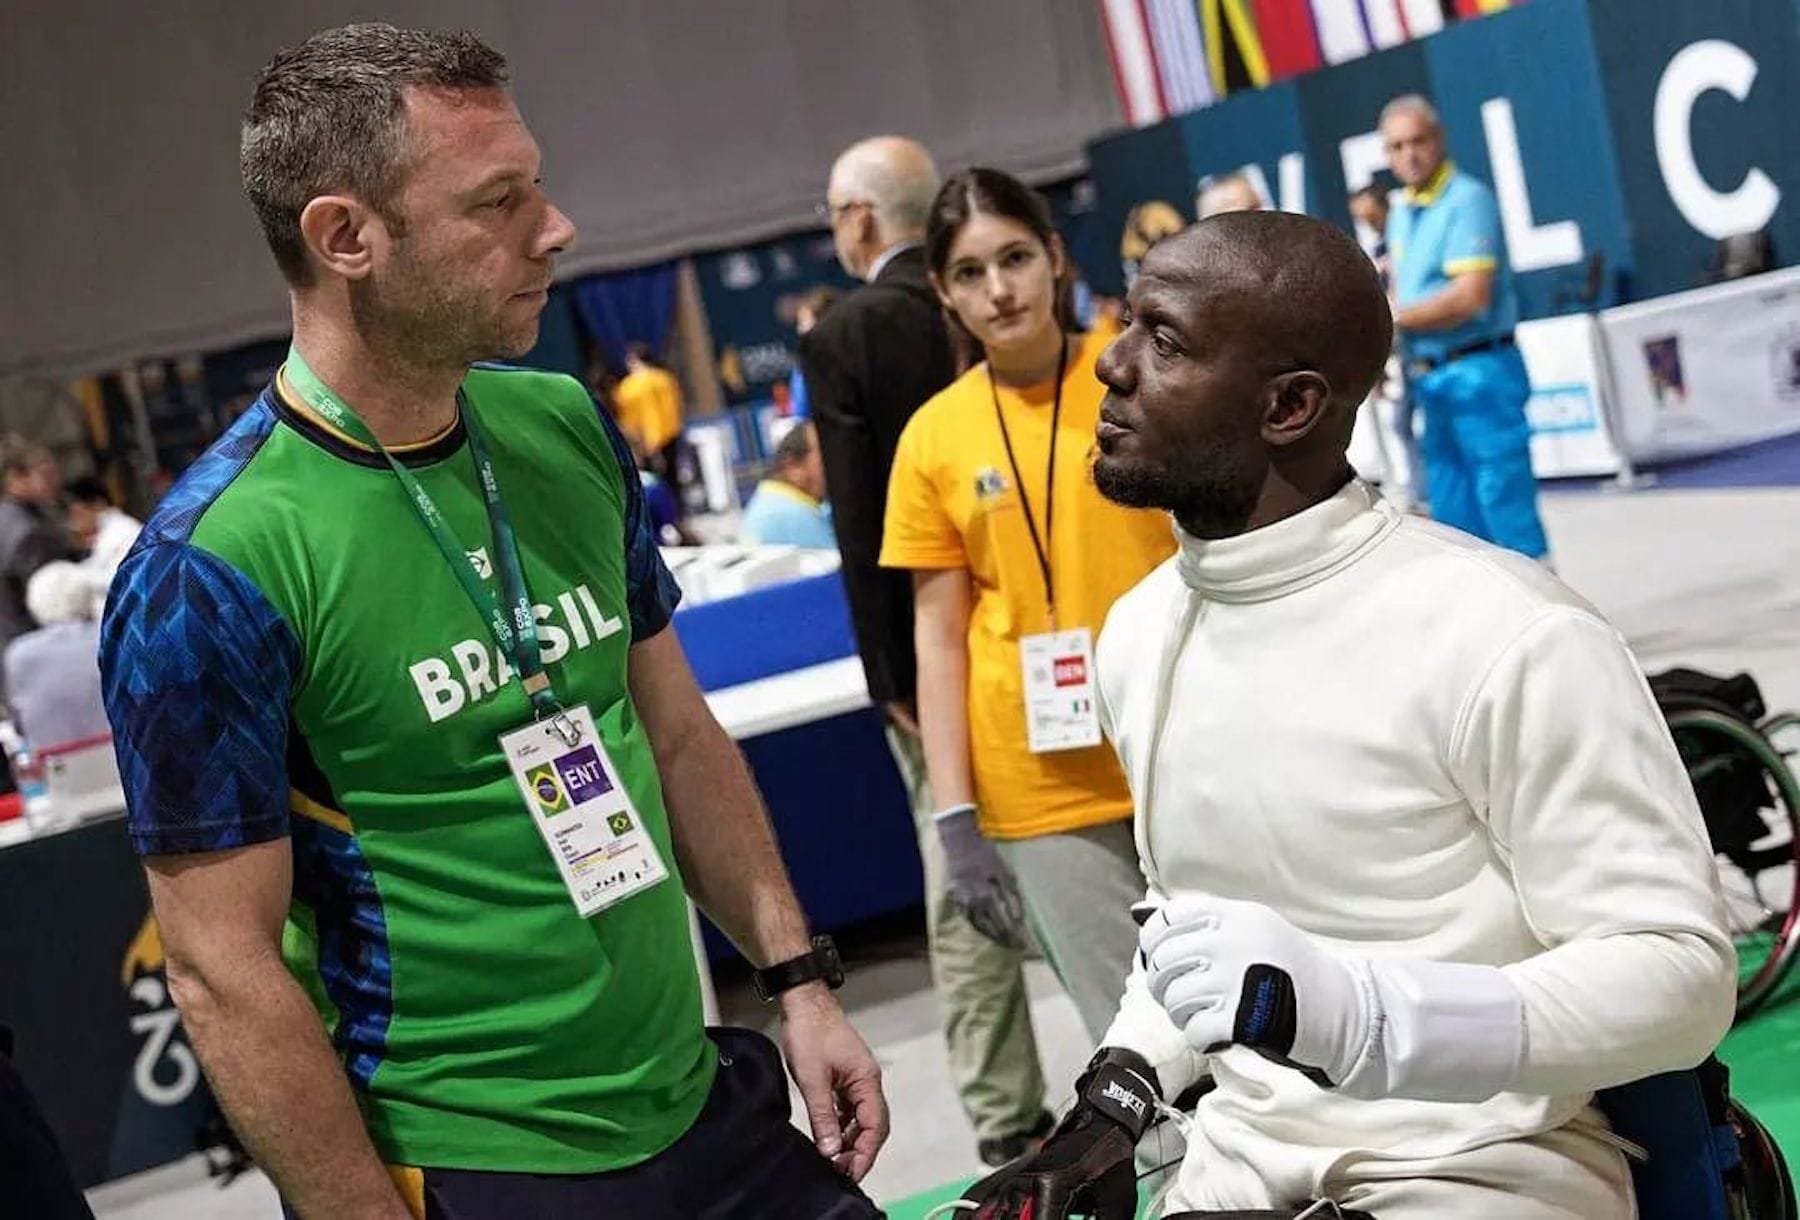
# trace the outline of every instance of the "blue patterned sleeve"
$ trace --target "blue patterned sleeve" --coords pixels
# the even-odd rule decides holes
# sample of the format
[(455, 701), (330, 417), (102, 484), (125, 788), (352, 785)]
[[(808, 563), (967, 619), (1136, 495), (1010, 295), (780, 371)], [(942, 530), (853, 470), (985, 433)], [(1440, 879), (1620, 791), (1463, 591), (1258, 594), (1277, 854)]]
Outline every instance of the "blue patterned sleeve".
[(680, 588), (661, 558), (655, 527), (630, 446), (607, 411), (597, 402), (594, 407), (620, 467), (625, 494), (624, 541), (626, 552), (627, 598), (634, 643), (650, 638), (666, 628), (681, 598)]
[(291, 627), (246, 576), (220, 559), (185, 542), (165, 541), (135, 550), (116, 576), (102, 627), (100, 657), (104, 694), (126, 797), (129, 832), (138, 853), (147, 855), (213, 851), (281, 838), (288, 833), (288, 784), (286, 760), (290, 699), (302, 652)]

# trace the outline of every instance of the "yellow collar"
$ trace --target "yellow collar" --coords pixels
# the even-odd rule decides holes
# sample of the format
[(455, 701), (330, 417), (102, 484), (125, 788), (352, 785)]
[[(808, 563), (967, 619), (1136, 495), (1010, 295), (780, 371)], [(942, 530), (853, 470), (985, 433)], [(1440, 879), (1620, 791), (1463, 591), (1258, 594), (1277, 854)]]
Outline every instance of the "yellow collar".
[[(288, 380), (285, 365), (277, 371), (276, 383), (277, 391), (288, 406), (310, 423), (339, 441), (365, 452), (375, 452), (366, 445), (338, 429), (309, 406)], [(389, 447), (389, 453), (403, 454), (427, 448), (441, 442), (455, 429), (458, 421), (454, 420), (441, 431), (425, 440)]]
[(1419, 187), (1408, 187), (1405, 193), (1406, 201), (1415, 206), (1428, 206), (1436, 202), (1442, 194), (1455, 170), (1453, 163), (1447, 157), (1426, 183)]
[(794, 485), (778, 478), (768, 478), (760, 483), (759, 488), (801, 504), (815, 512), (820, 508), (821, 502)]

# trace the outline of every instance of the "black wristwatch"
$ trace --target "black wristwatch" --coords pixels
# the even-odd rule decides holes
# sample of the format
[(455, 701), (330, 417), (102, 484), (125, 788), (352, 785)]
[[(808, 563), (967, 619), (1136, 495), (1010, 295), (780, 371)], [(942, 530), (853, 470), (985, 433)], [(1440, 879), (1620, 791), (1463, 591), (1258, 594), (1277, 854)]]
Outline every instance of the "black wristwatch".
[(835, 944), (830, 937), (821, 935), (812, 938), (810, 952), (753, 972), (752, 979), (754, 989), (761, 999), (768, 1002), (784, 992), (812, 981), (824, 981), (830, 989), (835, 990), (844, 984), (844, 972)]

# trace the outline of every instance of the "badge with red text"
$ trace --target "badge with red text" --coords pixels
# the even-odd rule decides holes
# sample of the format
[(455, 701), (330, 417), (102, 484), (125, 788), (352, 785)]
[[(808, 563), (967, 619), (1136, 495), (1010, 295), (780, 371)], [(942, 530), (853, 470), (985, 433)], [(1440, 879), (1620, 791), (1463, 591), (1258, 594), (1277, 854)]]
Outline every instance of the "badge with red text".
[(1033, 754), (1099, 746), (1102, 739), (1097, 708), (1091, 629), (1085, 628), (1023, 636), (1021, 646), (1029, 746)]

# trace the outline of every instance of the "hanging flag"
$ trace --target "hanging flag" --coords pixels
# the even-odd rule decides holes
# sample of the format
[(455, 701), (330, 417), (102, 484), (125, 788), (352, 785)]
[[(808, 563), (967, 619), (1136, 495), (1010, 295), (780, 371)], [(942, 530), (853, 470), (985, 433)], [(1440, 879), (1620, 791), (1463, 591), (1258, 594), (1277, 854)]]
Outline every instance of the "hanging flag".
[[(1399, 0), (1400, 13), (1409, 37), (1415, 39), (1426, 37), (1441, 30), (1446, 22), (1443, 0)], [(1454, 13), (1448, 18), (1454, 21)]]
[(1511, 6), (1512, 0), (1454, 0), (1459, 14), (1463, 18), (1473, 18), (1499, 11)]
[(1255, 16), (1271, 79), (1279, 80), (1318, 68), (1324, 64), (1309, 0), (1254, 0)]
[(1125, 117), (1132, 126), (1141, 127), (1153, 124), (1168, 116), (1169, 110), (1162, 88), (1142, 0), (1102, 0), (1103, 22), (1113, 69), (1115, 85)]
[(1343, 63), (1368, 54), (1373, 46), (1373, 38), (1360, 0), (1309, 0), (1322, 57), (1329, 64)]
[(1269, 81), (1270, 75), (1254, 16), (1249, 7), (1249, 0), (1200, 0), (1204, 41), (1208, 56), (1214, 92), (1221, 97), (1240, 89), (1265, 86)]
[(1163, 95), (1170, 114), (1179, 114), (1206, 106), (1216, 99), (1203, 43), (1199, 16), (1192, 0), (1144, 0), (1144, 7)]

